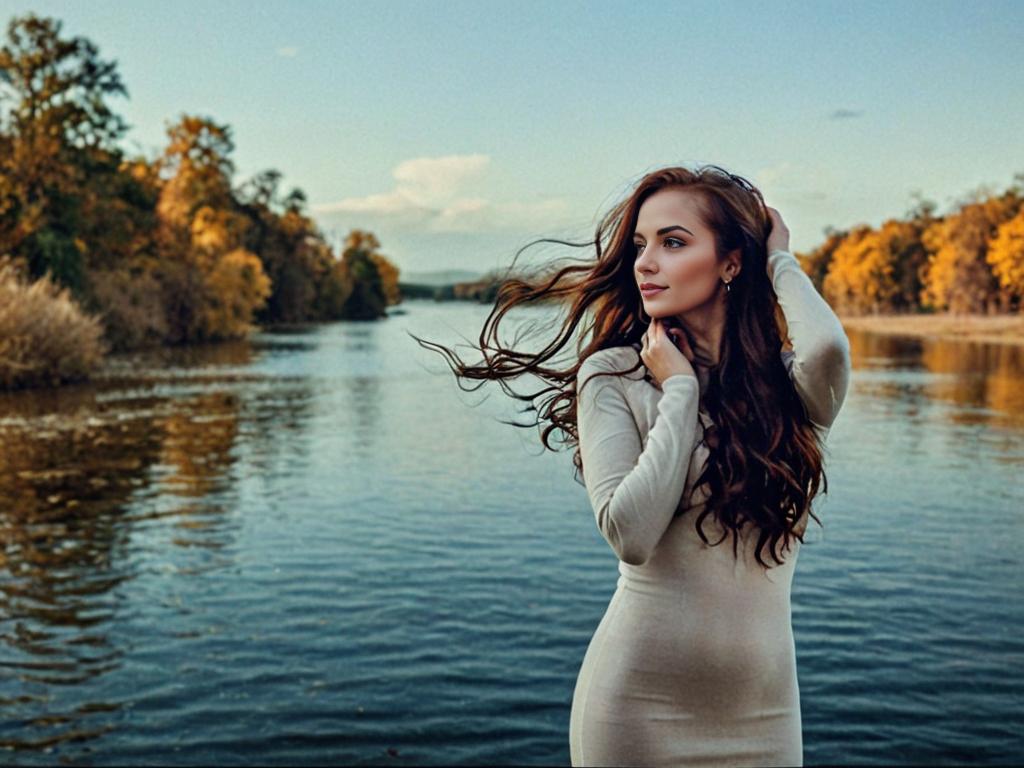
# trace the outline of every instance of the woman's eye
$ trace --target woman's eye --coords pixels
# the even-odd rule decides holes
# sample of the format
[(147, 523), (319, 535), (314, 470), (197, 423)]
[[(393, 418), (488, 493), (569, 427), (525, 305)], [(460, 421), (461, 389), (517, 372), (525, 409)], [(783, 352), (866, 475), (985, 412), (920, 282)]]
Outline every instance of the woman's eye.
[[(665, 243), (668, 244), (677, 244), (672, 248), (684, 246), (685, 244), (682, 240), (675, 238), (666, 238)], [(635, 248), (638, 256), (640, 252), (643, 249), (644, 245), (643, 243), (633, 243)]]

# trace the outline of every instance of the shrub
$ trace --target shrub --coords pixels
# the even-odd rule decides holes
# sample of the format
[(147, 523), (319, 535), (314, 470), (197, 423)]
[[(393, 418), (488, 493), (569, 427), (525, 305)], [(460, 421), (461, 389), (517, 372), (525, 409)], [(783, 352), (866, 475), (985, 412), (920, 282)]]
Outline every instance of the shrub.
[(48, 275), (30, 283), (10, 260), (0, 259), (0, 388), (9, 389), (38, 386), (50, 386), (86, 378), (98, 365), (107, 351), (100, 320), (83, 312), (71, 297), (68, 289), (56, 285)]
[(161, 285), (150, 272), (133, 273), (121, 269), (96, 271), (87, 276), (92, 302), (90, 307), (105, 326), (105, 337), (112, 350), (120, 351), (161, 344), (168, 337), (169, 332)]

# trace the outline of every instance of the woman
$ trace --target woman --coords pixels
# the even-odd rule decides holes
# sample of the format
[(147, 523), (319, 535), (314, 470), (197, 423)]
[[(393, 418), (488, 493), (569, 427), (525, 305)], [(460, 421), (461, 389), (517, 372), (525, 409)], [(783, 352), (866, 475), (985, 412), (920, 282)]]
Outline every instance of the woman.
[[(787, 226), (749, 182), (716, 166), (693, 169), (674, 167), (651, 172), (603, 220), (595, 239), (597, 262), (565, 268), (543, 281), (513, 280), (504, 286), (480, 338), (486, 363), (470, 367), (448, 354), (459, 377), (503, 380), (529, 372), (553, 383), (547, 390), (517, 398), (533, 400), (551, 389), (556, 393), (538, 408), (538, 418), (550, 421), (542, 440), (556, 427), (570, 436), (599, 530), (619, 559), (617, 588), (585, 654), (575, 688), (570, 716), (570, 748), (572, 765), (802, 765), (802, 733), (790, 601), (793, 571), (809, 515), (823, 476), (824, 441), (845, 398), (850, 374), (849, 343), (838, 319), (790, 253)], [(513, 306), (550, 297), (567, 300), (570, 307), (559, 336), (537, 354), (504, 349), (497, 341), (497, 321)], [(543, 364), (562, 348), (585, 317), (575, 365), (564, 371)]]

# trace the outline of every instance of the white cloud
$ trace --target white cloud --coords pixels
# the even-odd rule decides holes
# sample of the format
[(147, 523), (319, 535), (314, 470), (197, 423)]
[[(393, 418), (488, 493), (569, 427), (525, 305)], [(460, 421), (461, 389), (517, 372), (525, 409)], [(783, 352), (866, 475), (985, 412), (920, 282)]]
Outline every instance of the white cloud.
[(563, 219), (568, 209), (566, 202), (558, 198), (525, 202), (494, 202), (484, 197), (467, 195), (464, 190), (469, 183), (484, 181), (491, 162), (489, 156), (481, 154), (415, 158), (402, 162), (391, 172), (396, 183), (392, 191), (342, 199), (336, 202), (312, 206), (312, 210), (318, 214), (353, 213), (380, 218), (392, 225), (436, 232), (484, 232), (502, 229), (534, 228), (548, 226)]
[(437, 232), (482, 232), (503, 229), (536, 229), (565, 221), (568, 214), (568, 204), (562, 199), (549, 199), (531, 203), (514, 202), (506, 203), (493, 203), (479, 199), (466, 199), (457, 201), (440, 212), (437, 217), (428, 223), (428, 228)]
[(457, 196), (459, 188), (466, 182), (482, 175), (490, 163), (490, 158), (482, 153), (471, 155), (451, 155), (432, 158), (418, 158), (402, 162), (393, 170), (393, 176), (398, 183), (397, 188), (414, 202), (424, 206), (437, 206), (453, 202)]

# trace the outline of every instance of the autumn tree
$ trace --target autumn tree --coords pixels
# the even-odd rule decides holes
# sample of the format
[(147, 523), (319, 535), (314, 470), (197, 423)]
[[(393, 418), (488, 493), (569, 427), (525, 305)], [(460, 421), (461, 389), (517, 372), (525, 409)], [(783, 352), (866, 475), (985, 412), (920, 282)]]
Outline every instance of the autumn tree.
[(154, 158), (125, 156), (118, 144), (128, 127), (107, 103), (114, 96), (128, 96), (114, 62), (102, 60), (95, 45), (83, 37), (64, 37), (60, 21), (29, 14), (10, 20), (0, 53), (0, 257), (31, 281), (49, 274), (87, 314), (100, 318), (106, 340), (117, 350), (153, 344), (220, 339), (245, 335), (255, 322), (322, 320), (382, 316), (385, 303), (398, 301), (397, 270), (377, 249), (380, 244), (366, 232), (355, 237), (345, 259), (336, 255), (305, 210), (306, 196), (297, 187), (280, 196), (278, 171), (264, 171), (242, 190), (233, 189), (232, 128), (205, 116), (183, 115), (167, 129), (168, 146)]
[(207, 297), (202, 309), (202, 334), (207, 337), (218, 338), (243, 338), (253, 327), (253, 310), (263, 305), (271, 290), (271, 285), (257, 256), (244, 248), (235, 248), (219, 256), (212, 264), (209, 273), (205, 274)]
[(1001, 288), (1008, 297), (1008, 301), (1020, 307), (1021, 301), (1024, 296), (1024, 207), (1020, 207), (1016, 215), (999, 225), (996, 234), (989, 247), (986, 257)]
[(107, 105), (108, 97), (128, 95), (113, 62), (101, 60), (96, 46), (86, 38), (61, 36), (62, 22), (29, 14), (9, 20), (5, 44), (0, 49), (0, 253), (7, 253), (26, 262), (32, 278), (49, 272), (57, 282), (80, 292), (89, 254), (102, 258), (108, 238), (117, 234), (104, 230), (105, 200), (115, 198), (129, 180), (118, 177), (121, 155), (116, 143), (128, 127)]
[(251, 224), (249, 231), (249, 247), (260, 255), (265, 269), (273, 284), (273, 292), (257, 317), (264, 322), (289, 322), (338, 319), (352, 289), (335, 255), (314, 222), (305, 212), (306, 196), (300, 189), (294, 188), (282, 198), (278, 191), (281, 175), (277, 170), (267, 170), (256, 175), (242, 186), (237, 193), (241, 207)]
[(399, 270), (395, 264), (382, 254), (378, 253), (372, 253), (371, 258), (377, 268), (378, 275), (379, 274), (387, 305), (392, 305), (399, 304), (402, 299), (401, 293), (399, 287)]
[(844, 235), (835, 248), (829, 263), (828, 273), (823, 283), (825, 295), (844, 311), (854, 313), (905, 311), (915, 308), (920, 286), (920, 270), (927, 257), (921, 238), (921, 228), (917, 222), (889, 219), (877, 229), (863, 225)]
[(375, 235), (364, 230), (354, 228), (346, 238), (341, 262), (344, 270), (353, 284), (353, 289), (341, 312), (345, 318), (358, 320), (373, 319), (386, 315), (385, 308), (387, 304), (383, 282), (373, 257), (381, 245)]
[(816, 288), (821, 292), (835, 251), (847, 236), (848, 232), (827, 227), (824, 232), (826, 238), (823, 243), (807, 252), (796, 255), (802, 267), (811, 279)]
[(229, 156), (234, 148), (231, 126), (218, 124), (211, 119), (199, 116), (183, 115), (177, 123), (167, 126), (168, 143), (157, 163), (160, 174), (165, 179), (157, 205), (157, 212), (163, 224), (183, 232), (189, 229), (198, 209), (202, 206), (225, 211), (232, 207), (231, 177), (235, 167)]
[(1020, 204), (1013, 194), (999, 196), (985, 196), (964, 202), (958, 211), (935, 221), (922, 232), (922, 240), (930, 255), (924, 270), (921, 302), (933, 307), (959, 313), (974, 313), (991, 312), (1002, 306), (1005, 312), (1008, 295), (1002, 290), (988, 263), (987, 250), (1000, 225), (1014, 216)]
[(254, 314), (265, 302), (271, 291), (271, 283), (257, 254), (245, 247), (249, 220), (236, 204), (230, 182), (234, 167), (229, 155), (233, 149), (230, 127), (202, 117), (186, 115), (168, 129), (169, 142), (158, 164), (160, 173), (169, 175), (162, 187), (157, 204), (162, 254), (161, 281), (170, 288), (169, 304), (172, 310), (172, 325), (178, 340), (211, 340), (243, 336), (251, 327)]
[(866, 224), (852, 229), (835, 248), (830, 261), (828, 272), (823, 283), (823, 295), (841, 312), (855, 312), (864, 310), (864, 289), (861, 285), (874, 265), (872, 253), (876, 246), (874, 230)]
[(923, 232), (930, 227), (935, 219), (936, 203), (915, 192), (914, 197), (915, 203), (906, 213), (902, 221), (895, 220), (890, 223), (888, 233), (890, 238), (889, 247), (892, 251), (893, 261), (893, 273), (892, 278), (895, 284), (892, 296), (892, 310), (901, 312), (914, 311), (920, 309), (920, 298), (929, 257), (929, 253), (923, 240)]
[(883, 223), (878, 231), (869, 263), (864, 266), (864, 281), (859, 291), (863, 304), (872, 311), (904, 312), (917, 308), (917, 300), (921, 287), (921, 271), (927, 260), (927, 253), (921, 239), (922, 227), (920, 222), (891, 219)]

